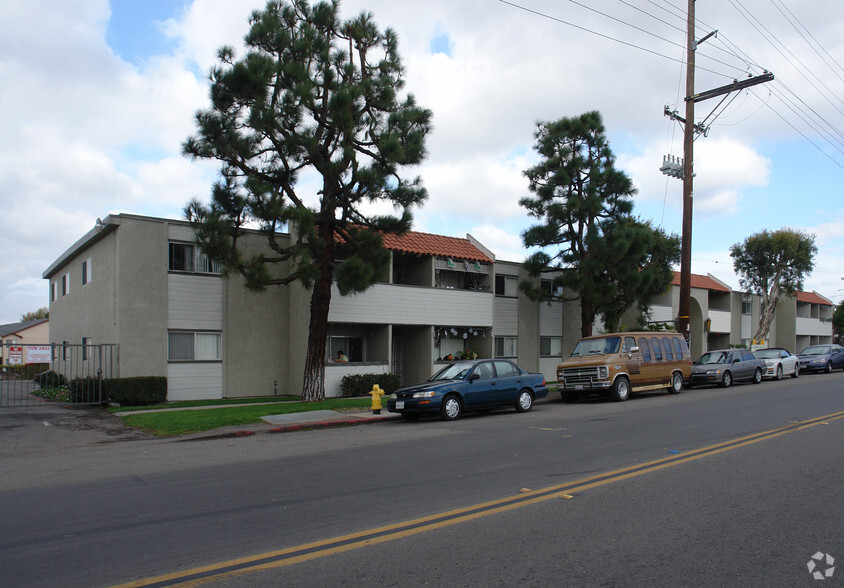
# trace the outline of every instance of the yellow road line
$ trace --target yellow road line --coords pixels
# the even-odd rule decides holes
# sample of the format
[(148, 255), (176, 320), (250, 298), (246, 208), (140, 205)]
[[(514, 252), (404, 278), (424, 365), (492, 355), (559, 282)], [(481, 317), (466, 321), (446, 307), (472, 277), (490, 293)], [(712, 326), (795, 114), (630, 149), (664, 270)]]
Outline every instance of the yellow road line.
[(844, 418), (844, 411), (735, 439), (703, 448), (540, 489), (428, 516), (323, 540), (149, 578), (121, 585), (117, 588), (165, 586), (195, 586), (237, 575), (286, 566), (386, 542), (458, 524), (556, 498), (567, 497), (575, 493), (650, 473), (774, 438), (803, 429)]

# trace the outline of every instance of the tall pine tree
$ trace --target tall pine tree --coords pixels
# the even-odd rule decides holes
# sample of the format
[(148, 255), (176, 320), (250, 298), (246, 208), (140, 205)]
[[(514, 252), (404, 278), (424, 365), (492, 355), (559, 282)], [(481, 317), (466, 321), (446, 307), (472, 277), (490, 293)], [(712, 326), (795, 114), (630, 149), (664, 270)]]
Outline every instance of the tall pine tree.
[[(333, 282), (342, 294), (363, 291), (384, 273), (389, 256), (382, 246), (381, 233), (408, 231), (412, 222), (411, 210), (428, 196), (419, 178), (404, 179), (400, 168), (421, 163), (425, 156), (425, 139), (431, 128), (431, 112), (416, 105), (413, 96), (398, 97), (404, 85), (397, 39), (392, 29), (379, 30), (368, 13), (341, 22), (338, 1), (320, 2), (312, 6), (303, 0), (269, 1), (264, 10), (253, 12), (245, 42), (247, 53), (238, 60), (232, 47), (218, 49), (219, 64), (210, 71), (210, 107), (196, 114), (197, 133), (185, 141), (182, 152), (193, 158), (219, 160), (222, 169), (208, 206), (194, 199), (186, 206), (186, 215), (196, 230), (198, 243), (209, 256), (224, 263), (225, 272), (243, 275), (247, 288), (258, 290), (297, 281), (312, 289), (303, 397), (307, 401), (323, 400), (327, 322)], [(237, 246), (238, 237), (249, 223), (259, 225), (273, 254), (244, 257)], [(301, 193), (298, 180), (304, 175), (321, 179), (319, 194)], [(399, 214), (378, 216), (367, 213), (368, 204), (387, 201)], [(277, 239), (277, 233), (286, 227), (292, 234), (289, 245)], [(319, 201), (315, 207), (306, 204), (310, 198)]]
[[(543, 159), (537, 165), (525, 171), (533, 196), (523, 197), (520, 202), (538, 222), (522, 234), (524, 246), (541, 248), (527, 259), (524, 267), (534, 276), (550, 269), (561, 270), (554, 282), (570, 293), (562, 299), (580, 301), (582, 337), (590, 335), (596, 316), (603, 316), (608, 329), (618, 328), (621, 315), (635, 303), (642, 312), (649, 307), (652, 299), (669, 288), (673, 277), (671, 265), (680, 260), (680, 241), (676, 235), (669, 235), (632, 216), (634, 187), (629, 177), (615, 167), (615, 157), (610, 149), (600, 113), (593, 110), (578, 117), (538, 123), (535, 149)], [(520, 286), (532, 298), (541, 298), (542, 292), (526, 282)]]

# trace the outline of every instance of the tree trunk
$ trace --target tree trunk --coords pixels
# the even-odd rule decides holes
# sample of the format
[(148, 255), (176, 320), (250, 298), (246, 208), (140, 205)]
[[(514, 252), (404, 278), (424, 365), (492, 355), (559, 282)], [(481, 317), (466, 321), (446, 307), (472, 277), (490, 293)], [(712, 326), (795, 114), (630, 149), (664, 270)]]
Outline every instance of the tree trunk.
[(580, 300), (581, 320), (581, 337), (588, 337), (592, 335), (592, 326), (595, 318), (594, 314), (593, 305), (582, 296)]
[(778, 291), (776, 286), (773, 286), (770, 292), (763, 301), (760, 320), (758, 328), (752, 339), (757, 342), (767, 338), (773, 318), (778, 302)]
[(325, 247), (320, 260), (314, 260), (320, 265), (320, 272), (313, 285), (310, 307), (310, 319), (306, 361), (303, 382), (303, 401), (308, 402), (325, 400), (325, 389), (324, 382), (328, 316), (330, 307), (333, 279), (334, 251), (333, 229), (329, 226), (319, 228)]
[(324, 377), (325, 373), (325, 355), (327, 339), (327, 323), (330, 304), (332, 280), (329, 276), (327, 280), (321, 275), (314, 283), (310, 306), (310, 323), (302, 394), (304, 402), (321, 401), (325, 399)]

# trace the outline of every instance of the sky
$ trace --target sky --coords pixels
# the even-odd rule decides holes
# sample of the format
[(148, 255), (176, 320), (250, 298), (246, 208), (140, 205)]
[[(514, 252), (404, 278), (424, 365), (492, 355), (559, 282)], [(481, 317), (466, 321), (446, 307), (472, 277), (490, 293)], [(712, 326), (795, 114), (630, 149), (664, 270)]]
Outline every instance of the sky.
[[(427, 139), (427, 161), (405, 173), (422, 177), (430, 198), (415, 214), (414, 230), (459, 237), (471, 234), (502, 260), (521, 261), (526, 257), (520, 234), (534, 222), (518, 202), (529, 193), (523, 171), (539, 161), (533, 147), (536, 124), (599, 110), (618, 165), (636, 185), (634, 214), (671, 233), (681, 234), (682, 182), (659, 172), (664, 154), (682, 157), (682, 126), (664, 115), (665, 106), (684, 115), (686, 2), (682, 0), (428, 0), (419, 3), (390, 0), (343, 0), (340, 4), (343, 19), (369, 10), (379, 27), (396, 30), (405, 71), (405, 91), (433, 113), (434, 130)], [(216, 48), (226, 44), (241, 49), (250, 11), (266, 6), (262, 0), (51, 0), (31, 4), (13, 0), (0, 6), (0, 324), (18, 322), (22, 314), (48, 305), (48, 284), (41, 273), (101, 218), (119, 212), (180, 219), (190, 198), (207, 200), (219, 166), (182, 157), (180, 144), (195, 131), (194, 112), (209, 105), (207, 73), (216, 62)], [(697, 0), (696, 39), (718, 30), (697, 47), (695, 89), (698, 93), (770, 71), (775, 81), (696, 104), (695, 120), (709, 129), (696, 139), (691, 272), (712, 275), (739, 290), (728, 248), (762, 229), (796, 228), (814, 236), (819, 253), (803, 287), (839, 303), (844, 296), (844, 13), (826, 0)]]

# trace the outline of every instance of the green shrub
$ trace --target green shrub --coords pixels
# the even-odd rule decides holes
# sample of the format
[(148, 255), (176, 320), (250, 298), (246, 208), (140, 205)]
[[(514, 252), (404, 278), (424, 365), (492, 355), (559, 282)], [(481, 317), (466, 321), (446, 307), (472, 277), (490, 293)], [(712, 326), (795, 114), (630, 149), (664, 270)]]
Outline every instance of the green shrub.
[(70, 381), (69, 386), (69, 401), (75, 403), (100, 404), (103, 400), (100, 393), (98, 378), (91, 376), (81, 378), (76, 378)]
[(65, 376), (52, 370), (49, 370), (38, 375), (38, 383), (41, 388), (50, 388), (66, 386), (67, 384), (67, 380)]
[(123, 406), (139, 406), (164, 403), (167, 398), (167, 377), (146, 376), (144, 377), (110, 378), (104, 381), (104, 388), (103, 392), (104, 400), (117, 403)]
[(372, 374), (349, 374), (344, 376), (341, 381), (341, 388), (342, 396), (346, 397), (353, 396), (365, 396), (369, 394), (376, 383), (385, 394), (389, 394), (396, 390), (400, 385), (400, 379), (398, 375), (390, 373), (374, 373)]

